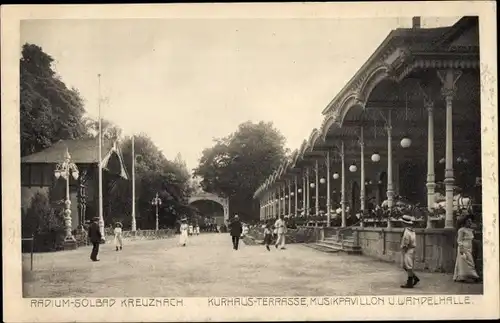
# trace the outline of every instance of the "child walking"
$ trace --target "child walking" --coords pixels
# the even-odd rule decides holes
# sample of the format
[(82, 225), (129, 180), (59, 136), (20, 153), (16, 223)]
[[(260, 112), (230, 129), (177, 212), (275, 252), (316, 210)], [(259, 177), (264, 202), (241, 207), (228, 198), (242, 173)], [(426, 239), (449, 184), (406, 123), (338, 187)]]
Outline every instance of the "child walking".
[(269, 222), (265, 224), (264, 233), (264, 243), (265, 245), (267, 250), (270, 251), (270, 245), (272, 244), (273, 236), (273, 232), (271, 226), (271, 225)]

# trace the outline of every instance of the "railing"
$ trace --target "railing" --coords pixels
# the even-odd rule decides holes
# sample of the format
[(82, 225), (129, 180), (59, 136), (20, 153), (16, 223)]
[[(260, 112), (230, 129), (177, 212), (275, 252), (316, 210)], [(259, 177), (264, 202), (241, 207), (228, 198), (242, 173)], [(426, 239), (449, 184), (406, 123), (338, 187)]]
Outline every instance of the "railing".
[[(174, 229), (163, 229), (159, 230), (148, 230), (126, 231), (122, 231), (122, 238), (127, 239), (161, 239), (170, 237), (176, 234)], [(114, 241), (114, 234), (108, 234), (105, 241), (110, 242)]]
[(34, 244), (34, 233), (31, 238), (22, 238), (21, 241), (29, 241), (31, 242), (30, 255), (30, 269), (32, 272), (33, 268), (33, 262)]

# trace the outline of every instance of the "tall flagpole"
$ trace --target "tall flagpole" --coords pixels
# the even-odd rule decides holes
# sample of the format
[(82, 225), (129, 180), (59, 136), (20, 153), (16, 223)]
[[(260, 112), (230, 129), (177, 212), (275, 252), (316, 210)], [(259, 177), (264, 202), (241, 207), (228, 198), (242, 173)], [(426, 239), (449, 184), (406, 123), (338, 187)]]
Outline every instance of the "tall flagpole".
[(103, 213), (103, 187), (102, 168), (102, 135), (101, 112), (101, 74), (98, 74), (98, 84), (99, 88), (98, 97), (98, 124), (99, 146), (98, 159), (99, 159), (98, 163), (99, 183), (99, 227), (103, 240), (105, 240), (104, 224)]
[(135, 142), (135, 135), (132, 135), (132, 221), (131, 225), (132, 227), (132, 231), (136, 231), (136, 224), (135, 203)]

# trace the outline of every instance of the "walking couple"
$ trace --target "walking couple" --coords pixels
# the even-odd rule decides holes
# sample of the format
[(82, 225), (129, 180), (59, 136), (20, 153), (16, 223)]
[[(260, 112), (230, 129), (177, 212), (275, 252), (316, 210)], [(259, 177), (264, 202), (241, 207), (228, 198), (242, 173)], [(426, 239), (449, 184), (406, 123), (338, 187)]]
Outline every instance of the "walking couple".
[[(275, 246), (276, 250), (279, 246), (281, 250), (285, 249), (285, 237), (287, 230), (286, 223), (282, 214), (276, 221), (274, 225), (274, 232), (276, 236)], [(272, 225), (268, 222), (265, 227), (264, 232), (264, 243), (268, 251), (270, 251), (270, 245), (272, 244), (273, 236)]]

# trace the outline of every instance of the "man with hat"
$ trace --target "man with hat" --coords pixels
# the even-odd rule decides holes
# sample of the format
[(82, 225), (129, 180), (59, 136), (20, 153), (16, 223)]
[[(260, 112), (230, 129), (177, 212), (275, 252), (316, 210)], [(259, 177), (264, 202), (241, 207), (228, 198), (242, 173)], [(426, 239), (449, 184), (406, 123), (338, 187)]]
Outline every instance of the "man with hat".
[(232, 238), (233, 248), (234, 250), (238, 250), (239, 240), (242, 233), (242, 225), (237, 214), (235, 214), (233, 221), (229, 224), (230, 230), (230, 234)]
[(91, 253), (90, 258), (93, 261), (99, 261), (97, 258), (99, 251), (99, 247), (102, 237), (99, 227), (99, 217), (94, 217), (92, 222), (89, 227), (88, 237), (93, 246)]
[(401, 242), (402, 258), (403, 268), (407, 273), (408, 277), (405, 285), (401, 285), (401, 288), (413, 288), (420, 280), (415, 274), (413, 270), (414, 266), (414, 262), (416, 243), (416, 234), (413, 228), (413, 220), (411, 216), (407, 215), (402, 215), (401, 222), (404, 228), (403, 234)]

